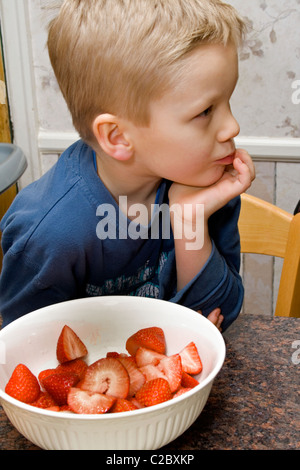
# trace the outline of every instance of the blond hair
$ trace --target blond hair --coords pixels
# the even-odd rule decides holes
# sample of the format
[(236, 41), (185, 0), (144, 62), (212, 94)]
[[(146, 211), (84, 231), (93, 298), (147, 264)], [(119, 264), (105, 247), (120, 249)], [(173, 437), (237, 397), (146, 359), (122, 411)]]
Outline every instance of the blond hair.
[(57, 17), (51, 23), (49, 28), (48, 47), (50, 59), (60, 87), (72, 116), (74, 125), (83, 140), (93, 145), (94, 139), (91, 125), (98, 114), (109, 113), (129, 119), (139, 125), (149, 125), (148, 105), (150, 100), (159, 98), (170, 85), (183, 58), (201, 44), (216, 43), (227, 44), (232, 41), (238, 47), (245, 29), (245, 24), (233, 7), (218, 0), (65, 0)]

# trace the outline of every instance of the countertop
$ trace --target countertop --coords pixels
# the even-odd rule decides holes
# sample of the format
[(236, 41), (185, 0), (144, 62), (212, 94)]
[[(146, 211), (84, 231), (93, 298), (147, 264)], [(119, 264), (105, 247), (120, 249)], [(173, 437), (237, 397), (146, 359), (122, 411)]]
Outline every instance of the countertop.
[[(181, 451), (214, 450), (300, 450), (300, 319), (292, 318), (277, 318), (271, 319), (259, 316), (241, 314), (234, 324), (224, 334), (227, 352), (223, 367), (214, 381), (210, 396), (202, 413), (193, 425), (182, 435), (161, 450), (169, 453)], [(23, 437), (9, 422), (0, 406), (0, 450), (40, 450)]]

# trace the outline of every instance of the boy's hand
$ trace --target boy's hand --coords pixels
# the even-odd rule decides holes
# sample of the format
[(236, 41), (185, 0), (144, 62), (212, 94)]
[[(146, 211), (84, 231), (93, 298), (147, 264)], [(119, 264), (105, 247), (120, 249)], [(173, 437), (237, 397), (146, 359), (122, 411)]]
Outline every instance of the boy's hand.
[[(222, 331), (221, 325), (224, 319), (223, 315), (221, 315), (221, 311), (219, 308), (215, 308), (207, 317), (207, 319), (211, 321), (218, 329), (220, 331)], [(202, 311), (200, 310), (197, 312), (202, 315)]]
[(239, 149), (236, 151), (235, 158), (232, 165), (226, 167), (223, 176), (214, 184), (207, 187), (197, 188), (197, 187), (181, 185), (177, 183), (173, 183), (169, 191), (170, 206), (173, 204), (193, 204), (196, 208), (196, 204), (204, 204), (204, 215), (207, 220), (211, 215), (222, 207), (235, 197), (246, 191), (250, 186), (255, 177), (255, 169), (251, 158), (247, 151)]

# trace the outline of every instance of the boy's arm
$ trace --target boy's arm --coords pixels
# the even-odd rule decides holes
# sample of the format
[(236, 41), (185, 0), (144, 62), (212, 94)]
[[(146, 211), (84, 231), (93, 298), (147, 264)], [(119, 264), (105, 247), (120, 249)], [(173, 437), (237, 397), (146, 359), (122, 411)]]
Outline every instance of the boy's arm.
[[(177, 278), (177, 291), (183, 289), (197, 274), (202, 269), (209, 258), (212, 251), (212, 244), (208, 228), (208, 221), (211, 216), (231, 200), (244, 192), (249, 188), (254, 177), (254, 167), (251, 159), (247, 152), (238, 149), (233, 164), (233, 169), (226, 171), (220, 180), (212, 186), (205, 188), (196, 188), (173, 183), (169, 192), (169, 198), (171, 211), (173, 234), (178, 230), (178, 224), (182, 223), (183, 227), (180, 238), (174, 237)], [(192, 247), (190, 235), (202, 229), (201, 246)], [(201, 218), (199, 216), (199, 207), (203, 207), (204, 211)], [(181, 208), (180, 215), (176, 209), (172, 212), (172, 206)], [(197, 226), (200, 219), (201, 227)], [(192, 212), (188, 210), (188, 208), (192, 208)], [(178, 219), (182, 214), (182, 220)]]
[[(236, 196), (245, 191), (250, 185), (255, 173), (254, 167), (250, 157), (245, 151), (237, 151), (237, 155), (240, 161), (235, 161), (234, 170), (226, 173), (220, 181), (211, 187), (202, 189), (186, 187), (176, 188), (184, 196), (183, 200), (186, 205), (191, 202), (189, 195), (195, 196), (197, 204), (205, 204), (206, 217), (204, 213), (204, 236), (203, 245), (197, 250), (185, 250), (186, 246), (181, 239), (175, 241), (175, 250), (177, 278), (177, 294), (169, 300), (180, 303), (196, 310), (201, 309), (205, 315), (219, 327), (220, 321), (225, 319), (221, 329), (225, 330), (238, 314), (243, 298), (243, 288), (241, 279), (239, 275), (240, 251), (238, 227), (237, 228), (240, 206), (240, 198)], [(190, 239), (184, 241), (190, 243)]]

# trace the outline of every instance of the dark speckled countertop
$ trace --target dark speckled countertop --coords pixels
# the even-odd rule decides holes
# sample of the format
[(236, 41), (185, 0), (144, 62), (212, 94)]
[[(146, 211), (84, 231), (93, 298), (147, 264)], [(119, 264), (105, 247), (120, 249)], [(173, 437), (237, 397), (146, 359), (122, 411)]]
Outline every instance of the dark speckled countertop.
[[(207, 450), (300, 450), (300, 319), (292, 318), (279, 318), (269, 319), (253, 315), (241, 316), (224, 334), (227, 351), (225, 362), (222, 369), (214, 382), (209, 399), (201, 415), (191, 427), (181, 436), (160, 450), (168, 452)], [(0, 450), (40, 450), (17, 432), (9, 422), (0, 406)]]

